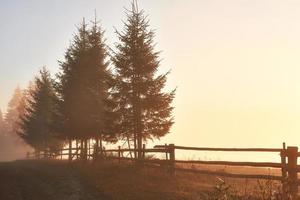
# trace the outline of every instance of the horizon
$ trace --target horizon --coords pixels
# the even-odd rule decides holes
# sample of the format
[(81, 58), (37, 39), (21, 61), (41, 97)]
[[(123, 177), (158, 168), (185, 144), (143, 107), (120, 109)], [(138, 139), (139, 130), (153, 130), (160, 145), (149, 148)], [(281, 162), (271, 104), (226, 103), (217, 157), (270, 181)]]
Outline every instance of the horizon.
[[(168, 135), (163, 138), (159, 143), (173, 143), (182, 145), (193, 146), (247, 147), (281, 147), (283, 141), (290, 145), (299, 145), (300, 135), (300, 91), (300, 62), (298, 58), (300, 54), (300, 28), (299, 24), (300, 14), (298, 10), (300, 2), (288, 1), (283, 2), (279, 1), (212, 1), (208, 2), (193, 0), (183, 2), (179, 0), (173, 1), (153, 1), (139, 0), (139, 6), (149, 16), (150, 28), (155, 30), (156, 50), (162, 51), (160, 58), (163, 59), (160, 68), (160, 72), (171, 70), (166, 89), (178, 88), (173, 104), (175, 108), (173, 114), (175, 118), (175, 123)], [(43, 65), (48, 66), (53, 76), (59, 69), (57, 60), (63, 60), (63, 55), (83, 17), (89, 20), (93, 19), (95, 8), (97, 12), (97, 17), (105, 31), (105, 37), (110, 48), (117, 40), (113, 29), (122, 30), (122, 22), (125, 18), (124, 7), (130, 8), (130, 1), (107, 2), (103, 1), (92, 1), (88, 3), (81, 1), (54, 1), (43, 3), (34, 0), (25, 2), (15, 0), (1, 3), (0, 12), (1, 19), (6, 19), (2, 26), (0, 34), (0, 52), (2, 56), (0, 60), (0, 108), (4, 112), (7, 104), (15, 88), (19, 85), (23, 89)]]

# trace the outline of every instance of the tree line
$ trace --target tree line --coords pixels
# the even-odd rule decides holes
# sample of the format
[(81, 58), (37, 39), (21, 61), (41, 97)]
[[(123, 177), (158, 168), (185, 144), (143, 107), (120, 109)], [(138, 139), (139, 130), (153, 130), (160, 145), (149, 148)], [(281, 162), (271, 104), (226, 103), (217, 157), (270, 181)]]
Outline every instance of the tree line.
[(18, 116), (16, 132), (24, 141), (37, 151), (49, 151), (55, 153), (67, 143), (71, 146), (73, 141), (80, 144), (82, 159), (87, 159), (87, 149), (89, 140), (95, 141), (95, 152), (102, 148), (102, 141), (114, 143), (121, 140), (127, 142), (129, 147), (134, 146), (136, 158), (141, 158), (142, 145), (146, 140), (159, 138), (167, 134), (174, 123), (172, 113), (173, 108), (171, 104), (174, 98), (175, 90), (168, 92), (163, 92), (167, 79), (168, 73), (158, 74), (160, 63), (159, 53), (154, 50), (154, 32), (149, 27), (149, 22), (143, 11), (138, 9), (133, 1), (131, 10), (126, 10), (126, 19), (123, 30), (116, 32), (118, 40), (112, 49), (105, 44), (104, 33), (96, 18), (88, 24), (83, 19), (71, 43), (64, 54), (64, 59), (59, 62), (60, 69), (53, 79), (48, 70), (44, 67), (35, 78), (27, 89), (23, 91), (17, 107)]
[(26, 151), (30, 151), (31, 149), (18, 135), (17, 133), (20, 129), (20, 117), (22, 116), (24, 105), (22, 102), (26, 99), (22, 96), (25, 95), (25, 89), (23, 92), (18, 86), (14, 92), (13, 96), (9, 102), (5, 113), (0, 112), (0, 161), (7, 161), (11, 160), (24, 158)]

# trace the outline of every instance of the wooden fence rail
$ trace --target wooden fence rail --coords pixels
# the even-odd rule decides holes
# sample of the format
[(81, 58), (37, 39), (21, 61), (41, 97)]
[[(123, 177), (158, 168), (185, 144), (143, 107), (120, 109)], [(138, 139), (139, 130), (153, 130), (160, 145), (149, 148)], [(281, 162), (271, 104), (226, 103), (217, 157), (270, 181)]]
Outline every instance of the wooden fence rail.
[[(273, 148), (217, 148), (199, 147), (194, 147), (176, 146), (174, 144), (174, 148), (178, 150), (186, 150), (203, 151), (231, 151), (248, 152), (281, 152), (282, 150), (283, 149)], [(161, 148), (165, 147), (165, 145), (156, 145), (155, 148)]]
[[(246, 178), (274, 180), (282, 181), (283, 191), (287, 191), (287, 189), (295, 200), (298, 192), (298, 185), (300, 185), (300, 181), (297, 176), (297, 173), (300, 172), (300, 165), (297, 164), (297, 158), (300, 157), (300, 153), (297, 147), (286, 147), (284, 143), (282, 148), (219, 148), (197, 147), (193, 147), (177, 146), (173, 144), (165, 145), (157, 145), (152, 148), (146, 149), (144, 144), (143, 149), (139, 150), (131, 149), (122, 149), (119, 145), (118, 149), (97, 149), (96, 152), (93, 148), (89, 148), (86, 152), (81, 152), (81, 148), (68, 148), (62, 149), (51, 155), (50, 152), (46, 151), (39, 153), (34, 153), (28, 154), (28, 158), (59, 158), (63, 159), (64, 156), (71, 156), (70, 160), (75, 158), (80, 159), (81, 154), (87, 152), (87, 158), (95, 159), (99, 157), (107, 159), (116, 159), (120, 162), (123, 160), (136, 161), (146, 164), (153, 164), (157, 166), (166, 166), (172, 175), (177, 171), (213, 175), (232, 178)], [(176, 160), (175, 154), (176, 150), (203, 151), (213, 151), (236, 152), (263, 152), (280, 153), (281, 161), (280, 163), (266, 162), (244, 162), (222, 161), (185, 160)], [(176, 164), (190, 164), (197, 165), (195, 164), (214, 165), (236, 166), (259, 167), (264, 167), (281, 169), (281, 175), (278, 176), (265, 174), (240, 174), (224, 172), (199, 169), (194, 169), (182, 168)], [(145, 157), (146, 153), (165, 153), (165, 159), (150, 159)], [(142, 152), (142, 159), (138, 159), (124, 156), (124, 152), (135, 154), (140, 151)]]

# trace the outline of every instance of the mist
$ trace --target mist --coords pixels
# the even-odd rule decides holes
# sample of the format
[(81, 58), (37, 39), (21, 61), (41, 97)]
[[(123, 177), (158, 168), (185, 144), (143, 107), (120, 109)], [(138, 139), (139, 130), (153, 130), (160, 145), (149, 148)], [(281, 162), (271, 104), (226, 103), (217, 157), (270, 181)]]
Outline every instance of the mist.
[(21, 141), (16, 140), (13, 136), (7, 135), (0, 135), (0, 162), (8, 161), (12, 161), (16, 160), (25, 159), (26, 157), (27, 152), (30, 151), (30, 147), (25, 144)]

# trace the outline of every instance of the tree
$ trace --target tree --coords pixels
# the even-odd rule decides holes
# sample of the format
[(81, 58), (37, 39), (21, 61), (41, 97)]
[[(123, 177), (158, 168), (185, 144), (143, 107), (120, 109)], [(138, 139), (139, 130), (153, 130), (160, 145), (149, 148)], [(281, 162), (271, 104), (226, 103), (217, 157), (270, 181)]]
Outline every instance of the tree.
[(4, 121), (2, 112), (0, 109), (0, 135), (4, 135)]
[(58, 141), (56, 132), (53, 130), (52, 125), (54, 121), (54, 117), (57, 110), (56, 102), (57, 97), (53, 85), (53, 80), (51, 79), (49, 71), (44, 67), (39, 73), (34, 82), (35, 87), (28, 90), (28, 94), (26, 100), (24, 97), (23, 102), (25, 108), (22, 108), (23, 116), (22, 114), (20, 125), (21, 129), (18, 133), (24, 141), (36, 150), (41, 151), (49, 151), (55, 153), (61, 146), (61, 142)]
[(115, 131), (116, 123), (116, 115), (114, 111), (116, 105), (110, 95), (110, 91), (113, 85), (113, 78), (112, 73), (108, 66), (109, 66), (107, 59), (107, 52), (105, 42), (103, 38), (104, 32), (98, 24), (97, 20), (95, 15), (95, 20), (93, 21), (91, 29), (89, 31), (89, 42), (90, 48), (88, 53), (89, 59), (89, 85), (91, 100), (94, 101), (94, 109), (91, 110), (91, 120), (96, 122), (96, 131), (94, 136), (96, 140), (96, 151), (98, 151), (99, 141), (100, 138), (100, 148), (102, 148), (102, 141), (116, 142), (116, 129)]
[[(76, 34), (72, 43), (65, 54), (65, 58), (63, 62), (60, 62), (61, 70), (57, 87), (59, 93), (61, 117), (63, 122), (61, 131), (63, 136), (69, 140), (69, 144), (71, 147), (71, 140), (80, 140), (85, 142), (81, 146), (85, 146), (84, 151), (86, 152), (87, 140), (92, 138), (96, 138), (100, 135), (108, 136), (106, 137), (111, 139), (112, 133), (107, 125), (112, 125), (112, 113), (113, 107), (108, 92), (110, 87), (111, 73), (108, 68), (106, 48), (103, 38), (103, 33), (95, 18), (95, 20), (91, 29), (87, 29), (87, 25), (84, 20)], [(86, 154), (85, 152), (82, 157), (86, 160)]]
[(23, 142), (23, 140), (19, 137), (18, 133), (21, 129), (20, 125), (22, 116), (23, 116), (25, 95), (25, 90), (21, 90), (18, 86), (14, 92), (13, 96), (9, 102), (6, 114), (4, 116), (4, 123), (2, 127), (3, 133), (2, 131), (1, 144), (0, 143), (1, 148), (0, 151), (3, 152), (0, 159), (8, 160), (17, 159), (23, 159), (25, 156), (26, 151), (32, 150)]
[(120, 42), (116, 44), (116, 50), (113, 54), (112, 61), (115, 67), (115, 83), (113, 93), (114, 100), (118, 103), (118, 108), (120, 131), (121, 137), (131, 136), (134, 141), (134, 145), (138, 150), (138, 157), (141, 158), (141, 151), (143, 139), (148, 139), (159, 138), (168, 133), (173, 123), (172, 112), (173, 108), (171, 104), (175, 94), (175, 90), (168, 93), (162, 91), (165, 85), (168, 73), (160, 75), (157, 75), (158, 68), (160, 63), (159, 58), (159, 53), (154, 51), (154, 46), (153, 42), (154, 36), (154, 32), (149, 29), (149, 22), (142, 11), (137, 10), (137, 6), (133, 1), (132, 6), (132, 10), (126, 12), (127, 16), (127, 20), (124, 24), (124, 29), (122, 32), (116, 31)]
[(19, 125), (21, 113), (19, 113), (19, 105), (23, 97), (23, 93), (19, 86), (15, 90), (13, 95), (11, 99), (8, 104), (7, 112), (4, 119), (6, 134), (10, 135), (16, 142), (18, 139), (17, 133), (20, 129), (20, 125)]

